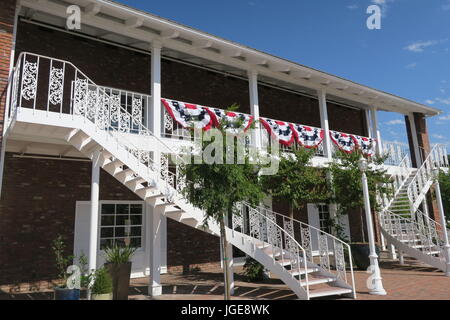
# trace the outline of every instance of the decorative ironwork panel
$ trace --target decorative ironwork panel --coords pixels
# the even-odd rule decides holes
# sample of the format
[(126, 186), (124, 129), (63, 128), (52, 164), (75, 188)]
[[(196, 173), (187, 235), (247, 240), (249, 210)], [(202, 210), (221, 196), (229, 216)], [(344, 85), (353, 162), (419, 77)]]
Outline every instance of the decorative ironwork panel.
[(302, 246), (305, 250), (306, 254), (306, 257), (308, 261), (312, 261), (312, 250), (311, 235), (310, 228), (308, 227), (302, 228), (304, 227), (300, 227), (301, 235), (301, 240)]
[(49, 91), (49, 100), (51, 104), (55, 105), (60, 104), (62, 103), (63, 91), (63, 78), (64, 72), (63, 68), (58, 68), (52, 67), (50, 72)]
[(237, 229), (241, 232), (245, 231), (244, 230), (244, 222), (242, 214), (233, 213), (232, 216), (232, 224), (233, 230), (237, 230)]
[(261, 231), (260, 215), (256, 213), (254, 209), (250, 208), (249, 213), (250, 234), (250, 236), (255, 237), (253, 238), (264, 240), (260, 238), (262, 234)]
[(172, 132), (174, 127), (174, 123), (172, 118), (169, 113), (164, 110), (163, 112), (164, 114), (164, 127), (167, 133), (171, 133)]
[(74, 99), (73, 104), (74, 108), (73, 113), (77, 115), (85, 115), (86, 111), (86, 106), (85, 102), (87, 94), (88, 86), (88, 81), (85, 79), (76, 79), (74, 87)]
[(342, 243), (338, 242), (335, 241), (334, 248), (335, 261), (337, 274), (337, 278), (346, 281), (346, 265), (345, 261), (344, 248)]
[(23, 71), (22, 88), (21, 93), (22, 91), (22, 96), (26, 101), (32, 100), (36, 98), (37, 86), (38, 67), (38, 63), (28, 62), (30, 61), (25, 60)]
[(329, 254), (328, 245), (328, 240), (326, 235), (322, 235), (318, 234), (319, 239), (318, 240), (319, 250), (320, 266), (324, 269), (325, 269), (329, 270), (330, 268)]
[(142, 125), (142, 121), (143, 109), (142, 111), (143, 105), (142, 98), (137, 98), (133, 97), (132, 100), (132, 120), (134, 125), (139, 126), (141, 123)]

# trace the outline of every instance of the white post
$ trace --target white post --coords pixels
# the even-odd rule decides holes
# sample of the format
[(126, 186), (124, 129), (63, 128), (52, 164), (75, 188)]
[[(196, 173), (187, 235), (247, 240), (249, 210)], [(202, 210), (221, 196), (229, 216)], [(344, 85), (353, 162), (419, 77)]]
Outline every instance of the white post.
[(148, 116), (147, 121), (152, 131), (155, 136), (160, 137), (161, 133), (161, 53), (162, 45), (160, 42), (154, 41), (151, 45), (151, 92), (152, 96), (151, 98), (152, 104), (151, 102), (152, 111), (147, 113)]
[(414, 151), (417, 168), (420, 168), (422, 164), (421, 155), (418, 140), (417, 131), (414, 119), (414, 115), (411, 113), (412, 114), (408, 114), (408, 118), (410, 126), (410, 128)]
[(370, 109), (366, 109), (365, 112), (366, 123), (368, 135), (369, 138), (372, 138), (373, 136), (373, 130), (372, 126), (371, 121)]
[(89, 249), (89, 257), (88, 264), (89, 270), (97, 270), (98, 240), (99, 216), (99, 194), (100, 172), (100, 160), (101, 152), (97, 151), (99, 152), (94, 153), (92, 160), (91, 187), (90, 217)]
[(161, 274), (163, 274), (167, 273), (167, 217), (163, 215), (161, 223)]
[(148, 228), (150, 228), (150, 233), (149, 246), (150, 254), (149, 252), (150, 260), (149, 265), (150, 269), (149, 286), (148, 292), (150, 296), (158, 296), (162, 294), (161, 277), (160, 278), (161, 270), (161, 227), (162, 219), (164, 212), (164, 207), (157, 207), (152, 209), (152, 213), (149, 217), (149, 223)]
[[(446, 229), (447, 224), (444, 210), (442, 200), (440, 186), (438, 181), (436, 181), (435, 186), (436, 200), (438, 205), (440, 217), (440, 219), (442, 223), (442, 231), (444, 239), (443, 238), (444, 244), (444, 252), (446, 263), (446, 270), (445, 272), (446, 276), (450, 277), (450, 245), (449, 241), (447, 227)], [(439, 171), (437, 168), (435, 175), (436, 173), (436, 178), (437, 180), (437, 175)]]
[(18, 1), (15, 9), (15, 13), (13, 31), (11, 48), (10, 55), (10, 60), (8, 78), (7, 91), (6, 102), (4, 106), (5, 110), (4, 113), (3, 126), (3, 130), (1, 139), (0, 160), (0, 197), (2, 191), (3, 177), (5, 157), (6, 149), (6, 136), (5, 136), (7, 128), (7, 124), (8, 118), (7, 119), (8, 111), (9, 106), (10, 108), (11, 92), (11, 88), (12, 84), (10, 81), (14, 66), (14, 62), (15, 52), (17, 33), (18, 17), (21, 6), (20, 5), (20, 1)]
[(330, 161), (332, 158), (332, 153), (331, 144), (330, 133), (328, 115), (327, 105), (326, 98), (326, 91), (324, 90), (319, 90), (318, 93), (319, 104), (320, 112), (321, 126), (324, 131), (324, 142), (323, 140), (324, 148), (324, 154)]
[[(225, 249), (226, 251), (226, 257), (230, 258), (228, 259), (226, 263), (226, 267), (228, 268), (229, 285), (229, 289), (230, 295), (233, 295), (234, 293), (235, 282), (234, 281), (234, 261), (233, 252), (232, 248), (233, 248), (232, 244), (228, 241)], [(229, 225), (228, 221), (228, 215), (225, 220), (225, 224), (228, 228)], [(223, 263), (222, 261), (222, 265), (223, 267)]]
[[(260, 117), (259, 110), (258, 84), (258, 73), (255, 71), (249, 71), (248, 74), (249, 82), (250, 104), (251, 114), (254, 118), (254, 121), (258, 121)], [(255, 148), (260, 149), (261, 147), (261, 137), (260, 124), (256, 122), (255, 128), (253, 132), (252, 138), (255, 144)]]
[(377, 153), (378, 155), (382, 155), (383, 153), (383, 148), (382, 144), (381, 133), (378, 127), (378, 123), (377, 108), (373, 106), (371, 108), (372, 129), (372, 138), (375, 138), (377, 141)]
[(367, 168), (367, 162), (363, 157), (360, 161), (360, 168), (362, 172), (362, 181), (364, 200), (366, 219), (367, 229), (369, 244), (370, 252), (369, 256), (370, 260), (370, 267), (372, 274), (372, 282), (369, 286), (369, 293), (375, 295), (385, 295), (387, 294), (383, 287), (381, 275), (378, 263), (378, 256), (376, 252), (374, 233), (373, 226), (370, 203), (369, 192), (366, 173), (365, 172)]

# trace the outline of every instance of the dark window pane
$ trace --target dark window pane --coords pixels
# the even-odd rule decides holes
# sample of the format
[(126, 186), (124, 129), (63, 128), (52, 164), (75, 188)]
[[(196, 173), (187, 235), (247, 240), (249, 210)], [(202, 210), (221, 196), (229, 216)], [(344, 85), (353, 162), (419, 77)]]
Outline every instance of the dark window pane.
[(131, 221), (131, 225), (141, 225), (142, 223), (142, 216), (140, 215), (134, 215), (130, 217)]
[(101, 209), (101, 214), (111, 215), (115, 214), (115, 205), (113, 204), (102, 204)]
[(141, 246), (141, 239), (140, 237), (138, 238), (131, 238), (130, 246), (136, 248), (140, 248)]
[(113, 232), (114, 230), (114, 228), (110, 227), (112, 228), (101, 228), (101, 238), (110, 238), (114, 236)]
[(130, 219), (128, 215), (117, 215), (116, 218), (116, 224), (117, 226), (122, 225), (129, 225), (130, 223)]
[(122, 239), (115, 239), (115, 245), (116, 245), (120, 247), (124, 247), (126, 246), (125, 239), (121, 238)]
[(116, 227), (115, 230), (115, 237), (124, 237), (125, 235), (125, 228), (123, 227)]
[(134, 236), (141, 236), (141, 227), (131, 227), (131, 234), (129, 235)]
[(117, 204), (116, 209), (116, 214), (129, 214), (129, 204)]
[(104, 215), (103, 217), (102, 215), (101, 221), (101, 225), (104, 226), (113, 226), (114, 224), (114, 216), (112, 215)]
[(143, 210), (143, 205), (141, 204), (131, 204), (130, 207), (130, 214), (142, 214)]

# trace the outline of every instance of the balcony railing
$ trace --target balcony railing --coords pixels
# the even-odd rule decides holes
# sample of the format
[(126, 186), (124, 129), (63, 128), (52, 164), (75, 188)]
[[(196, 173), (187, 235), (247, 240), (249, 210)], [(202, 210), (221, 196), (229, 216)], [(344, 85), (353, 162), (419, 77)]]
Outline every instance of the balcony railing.
[[(111, 127), (116, 126), (121, 132), (146, 135), (143, 129), (139, 127), (138, 123), (149, 123), (144, 120), (151, 120), (151, 96), (139, 93), (105, 87), (99, 87), (91, 88), (84, 75), (69, 62), (30, 53), (22, 53), (20, 57), (11, 80), (9, 109), (6, 114), (7, 121), (13, 121), (17, 107), (63, 114), (73, 114), (73, 109), (77, 104), (70, 99), (78, 95), (85, 96), (91, 95), (96, 98), (101, 95), (96, 91), (101, 91), (104, 102), (115, 107), (110, 108), (112, 113), (104, 116), (111, 121)], [(161, 119), (162, 137), (176, 139), (191, 139), (191, 135), (188, 129), (179, 124), (167, 111), (165, 107), (161, 105)], [(383, 142), (384, 152), (390, 152), (386, 164), (398, 166), (409, 152), (408, 145), (396, 142)], [(317, 156), (324, 156), (324, 144), (322, 140), (317, 140), (317, 133), (322, 129), (313, 127), (307, 127), (293, 124), (297, 133), (300, 127), (316, 133), (314, 148)], [(264, 126), (259, 124), (259, 135), (263, 148), (270, 143), (270, 134)], [(443, 145), (439, 150), (440, 165), (448, 167), (447, 151)], [(305, 146), (294, 139), (291, 145), (281, 145), (281, 150), (286, 152)], [(125, 109), (131, 116), (127, 117), (113, 110)], [(96, 112), (102, 113), (100, 101), (90, 100), (100, 106)], [(359, 139), (369, 139), (361, 136), (346, 134)], [(310, 135), (302, 137), (309, 141), (314, 140)], [(331, 143), (334, 151), (338, 149), (335, 144)], [(282, 122), (277, 120), (265, 119), (272, 122)], [(224, 112), (224, 110), (218, 109), (215, 111)], [(248, 143), (254, 144), (254, 140)], [(147, 117), (146, 111), (150, 113)], [(249, 117), (247, 114), (240, 114)]]

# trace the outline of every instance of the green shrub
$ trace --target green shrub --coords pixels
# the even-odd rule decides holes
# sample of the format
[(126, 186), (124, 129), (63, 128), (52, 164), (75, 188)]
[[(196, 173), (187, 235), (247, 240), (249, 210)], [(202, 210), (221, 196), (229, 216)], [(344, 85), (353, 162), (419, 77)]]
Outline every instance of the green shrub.
[(137, 249), (138, 248), (133, 248), (128, 246), (122, 247), (121, 247), (116, 244), (114, 246), (106, 248), (105, 250), (105, 254), (106, 262), (108, 263), (117, 264), (121, 264), (129, 262), (131, 258)]
[(91, 289), (92, 294), (105, 294), (112, 293), (113, 290), (112, 285), (112, 280), (108, 272), (105, 268), (99, 268), (95, 273), (95, 279)]
[(248, 257), (243, 267), (245, 276), (246, 276), (248, 282), (256, 282), (264, 280), (265, 276), (264, 275), (264, 266), (255, 260), (249, 257)]

